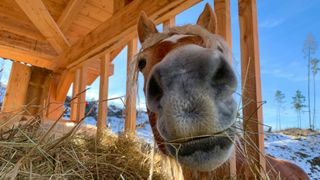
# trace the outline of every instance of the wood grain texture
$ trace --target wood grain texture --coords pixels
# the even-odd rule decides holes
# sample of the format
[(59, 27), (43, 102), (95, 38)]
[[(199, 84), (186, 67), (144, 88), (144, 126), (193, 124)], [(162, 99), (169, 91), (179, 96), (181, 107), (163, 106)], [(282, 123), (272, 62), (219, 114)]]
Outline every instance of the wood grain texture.
[(87, 60), (96, 58), (108, 52), (110, 52), (120, 47), (131, 39), (136, 35), (136, 24), (138, 19), (139, 13), (143, 10), (153, 19), (159, 23), (192, 6), (201, 0), (191, 0), (187, 1), (177, 0), (161, 0), (157, 1), (149, 0), (135, 0), (115, 14), (109, 19), (99, 26), (94, 30), (84, 37), (80, 39), (73, 45), (65, 51), (60, 55), (58, 61), (57, 68), (71, 68), (82, 62)]
[(107, 102), (108, 97), (109, 83), (109, 66), (111, 60), (110, 55), (111, 54), (106, 54), (100, 58), (100, 77), (99, 96), (98, 112), (97, 125), (97, 139), (99, 143), (102, 137), (107, 127), (106, 123), (107, 119), (108, 101)]
[(264, 157), (264, 135), (263, 126), (262, 107), (261, 82), (260, 73), (259, 50), (258, 34), (257, 19), (256, 0), (239, 0), (238, 6), (239, 8), (240, 35), (241, 57), (242, 97), (242, 104), (246, 104), (243, 108), (243, 118), (244, 138), (247, 143), (245, 146), (249, 156), (248, 156), (253, 163), (246, 166), (246, 178), (254, 178), (258, 175), (263, 176), (263, 172), (265, 172), (266, 164)]
[(41, 0), (14, 0), (29, 18), (30, 20), (35, 26), (44, 36), (47, 40), (53, 47), (56, 51), (58, 53), (60, 53), (69, 47), (70, 45), (67, 39), (62, 32), (54, 20), (51, 16), (48, 10), (42, 2)]
[(62, 31), (63, 32), (67, 32), (68, 29), (75, 19), (76, 17), (79, 13), (86, 2), (86, 0), (70, 0), (67, 5), (65, 9), (64, 9), (57, 22), (58, 25)]
[(70, 120), (72, 121), (76, 121), (77, 115), (77, 109), (78, 105), (77, 105), (79, 100), (78, 100), (77, 96), (79, 92), (80, 75), (80, 70), (76, 70), (74, 73), (74, 78), (72, 90), (72, 97), (73, 101), (71, 103), (71, 107)]
[(85, 91), (87, 84), (87, 66), (82, 66), (84, 67), (79, 68), (79, 79), (78, 90), (79, 92), (78, 97), (77, 108), (76, 121), (80, 121), (81, 120), (85, 117), (86, 107), (86, 93), (82, 91)]
[(4, 112), (13, 112), (15, 113), (20, 112), (24, 110), (24, 106), (27, 98), (27, 94), (28, 86), (31, 74), (31, 68), (25, 65), (18, 62), (13, 62), (8, 83), (4, 97), (3, 103), (1, 111)]
[(126, 107), (125, 112), (126, 110), (125, 123), (125, 131), (131, 133), (135, 133), (136, 127), (136, 94), (137, 88), (136, 84), (131, 81), (132, 80), (131, 69), (131, 63), (134, 57), (134, 56), (138, 51), (138, 38), (134, 38), (128, 42), (127, 61), (127, 71), (126, 90)]
[(230, 2), (230, 0), (214, 0), (214, 10), (217, 17), (217, 22), (218, 34), (222, 36), (226, 41), (230, 49), (232, 49), (232, 42), (231, 23)]

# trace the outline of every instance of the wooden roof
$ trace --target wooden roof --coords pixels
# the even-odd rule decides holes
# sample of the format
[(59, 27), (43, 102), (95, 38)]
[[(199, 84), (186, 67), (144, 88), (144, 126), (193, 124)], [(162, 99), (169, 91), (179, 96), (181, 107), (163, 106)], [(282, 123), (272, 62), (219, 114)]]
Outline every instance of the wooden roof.
[(90, 61), (89, 65), (92, 73), (98, 75), (99, 65), (99, 57), (106, 53), (111, 53), (112, 60), (118, 54), (128, 41), (136, 36), (136, 23), (142, 9), (147, 13), (147, 15), (154, 19), (156, 23), (160, 23), (189, 8), (202, 0), (98, 0), (1, 0), (0, 5), (0, 57), (6, 58), (31, 64), (35, 66), (46, 68), (58, 72), (74, 69), (84, 63)]

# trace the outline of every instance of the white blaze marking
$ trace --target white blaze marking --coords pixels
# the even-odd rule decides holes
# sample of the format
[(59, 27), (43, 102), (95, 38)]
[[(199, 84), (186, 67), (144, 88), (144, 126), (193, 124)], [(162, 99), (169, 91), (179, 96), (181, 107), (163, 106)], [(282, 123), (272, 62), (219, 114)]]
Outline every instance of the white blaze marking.
[(168, 38), (163, 40), (162, 42), (165, 41), (169, 41), (173, 43), (177, 43), (178, 40), (184, 38), (185, 37), (194, 36), (192, 35), (174, 35)]

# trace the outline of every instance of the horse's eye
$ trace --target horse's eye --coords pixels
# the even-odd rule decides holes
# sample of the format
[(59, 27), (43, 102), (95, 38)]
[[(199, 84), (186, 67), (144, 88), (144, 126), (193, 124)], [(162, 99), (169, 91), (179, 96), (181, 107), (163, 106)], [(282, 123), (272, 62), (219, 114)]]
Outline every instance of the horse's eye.
[(142, 58), (143, 59), (140, 59), (138, 63), (138, 67), (140, 71), (146, 66), (146, 59)]

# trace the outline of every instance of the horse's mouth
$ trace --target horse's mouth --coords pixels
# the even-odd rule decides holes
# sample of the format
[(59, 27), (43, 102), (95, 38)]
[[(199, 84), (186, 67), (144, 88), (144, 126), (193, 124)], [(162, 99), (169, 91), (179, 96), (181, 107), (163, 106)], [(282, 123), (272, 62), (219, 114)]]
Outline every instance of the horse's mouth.
[(234, 133), (235, 132), (231, 133), (232, 130), (228, 130), (221, 133), (210, 136), (204, 136), (193, 138), (186, 140), (167, 144), (167, 149), (170, 154), (180, 162), (190, 167), (199, 169), (200, 170), (206, 170), (213, 169), (220, 165), (228, 159), (233, 147), (235, 137)]
[(175, 143), (171, 143), (167, 146), (169, 151), (172, 155), (187, 156), (191, 155), (197, 151), (206, 152), (206, 153), (211, 151), (215, 149), (216, 148), (222, 149), (226, 149), (232, 145), (233, 143), (234, 137), (230, 135), (222, 134), (223, 133), (213, 136), (203, 136), (191, 138), (187, 140), (181, 141)]

